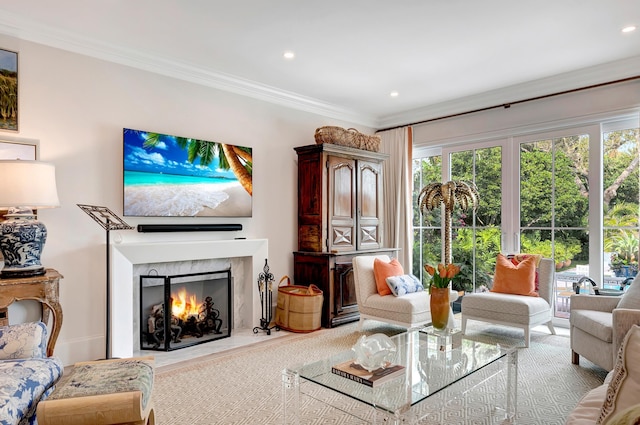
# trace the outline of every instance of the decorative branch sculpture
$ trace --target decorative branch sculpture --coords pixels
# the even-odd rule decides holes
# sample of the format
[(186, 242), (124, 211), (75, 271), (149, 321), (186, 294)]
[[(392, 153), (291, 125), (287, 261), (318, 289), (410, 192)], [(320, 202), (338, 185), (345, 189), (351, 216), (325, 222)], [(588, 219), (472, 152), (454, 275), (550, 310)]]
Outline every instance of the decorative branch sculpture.
[(422, 189), (418, 196), (418, 202), (419, 210), (424, 214), (444, 204), (445, 220), (445, 252), (444, 265), (452, 264), (452, 251), (451, 247), (452, 231), (452, 212), (457, 203), (464, 211), (471, 205), (475, 211), (479, 202), (479, 195), (476, 187), (473, 183), (469, 183), (462, 181), (451, 181), (444, 183), (435, 182), (429, 184)]

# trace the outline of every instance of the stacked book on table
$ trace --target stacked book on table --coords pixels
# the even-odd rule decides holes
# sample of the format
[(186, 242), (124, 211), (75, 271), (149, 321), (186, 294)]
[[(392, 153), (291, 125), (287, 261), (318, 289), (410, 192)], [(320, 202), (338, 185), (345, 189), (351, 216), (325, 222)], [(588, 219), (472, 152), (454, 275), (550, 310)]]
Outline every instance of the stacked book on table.
[(369, 371), (358, 364), (353, 359), (348, 361), (334, 365), (332, 368), (332, 373), (365, 385), (371, 387), (375, 387), (383, 383), (403, 375), (405, 371), (405, 366), (394, 364), (388, 364), (375, 370)]

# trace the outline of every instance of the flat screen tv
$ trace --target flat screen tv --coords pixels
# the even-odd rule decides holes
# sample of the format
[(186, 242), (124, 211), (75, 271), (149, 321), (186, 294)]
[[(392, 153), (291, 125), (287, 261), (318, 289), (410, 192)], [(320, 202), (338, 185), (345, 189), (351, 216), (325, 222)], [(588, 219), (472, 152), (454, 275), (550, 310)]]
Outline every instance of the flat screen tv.
[(252, 148), (178, 136), (124, 128), (123, 133), (124, 206), (123, 211), (125, 216), (174, 217), (250, 217), (252, 213)]

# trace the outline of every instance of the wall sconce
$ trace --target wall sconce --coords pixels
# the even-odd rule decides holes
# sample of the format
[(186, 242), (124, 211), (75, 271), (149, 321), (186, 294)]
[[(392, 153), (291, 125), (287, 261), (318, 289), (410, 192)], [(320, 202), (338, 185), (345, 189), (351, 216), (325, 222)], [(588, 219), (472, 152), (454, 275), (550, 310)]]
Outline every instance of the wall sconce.
[(27, 160), (0, 160), (0, 169), (1, 182), (0, 191), (0, 208), (7, 209), (6, 219), (0, 225), (0, 249), (4, 258), (4, 267), (0, 272), (0, 278), (10, 278), (41, 275), (46, 272), (40, 261), (41, 254), (47, 237), (47, 231), (45, 225), (37, 220), (33, 209), (60, 207), (57, 192), (54, 165), (46, 162)]

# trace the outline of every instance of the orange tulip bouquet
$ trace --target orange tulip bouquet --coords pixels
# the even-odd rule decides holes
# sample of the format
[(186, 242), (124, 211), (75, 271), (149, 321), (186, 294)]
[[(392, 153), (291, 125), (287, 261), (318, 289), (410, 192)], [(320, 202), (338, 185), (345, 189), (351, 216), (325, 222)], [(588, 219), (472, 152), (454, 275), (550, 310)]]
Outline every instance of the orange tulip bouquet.
[(460, 271), (460, 267), (454, 264), (445, 265), (441, 263), (437, 265), (437, 269), (427, 264), (424, 267), (425, 270), (432, 278), (429, 284), (429, 290), (432, 286), (438, 288), (446, 288), (452, 280)]

